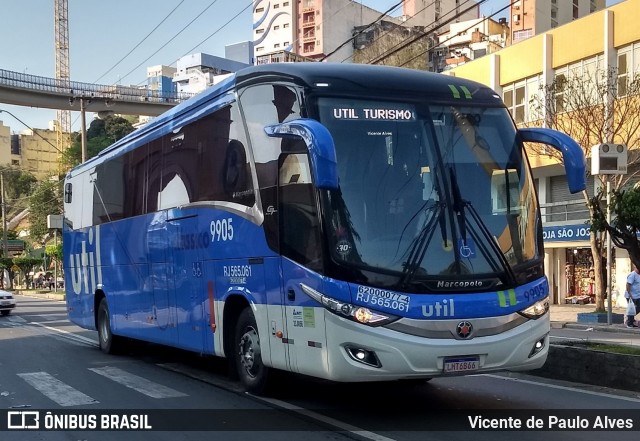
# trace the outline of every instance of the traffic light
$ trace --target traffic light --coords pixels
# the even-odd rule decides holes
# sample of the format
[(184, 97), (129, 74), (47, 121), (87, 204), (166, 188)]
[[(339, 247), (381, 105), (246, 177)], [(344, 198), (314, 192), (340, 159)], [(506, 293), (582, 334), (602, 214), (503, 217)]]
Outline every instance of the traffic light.
[(624, 144), (608, 143), (593, 145), (591, 151), (591, 174), (594, 175), (600, 174), (609, 175), (618, 175), (627, 173), (627, 162), (628, 158), (627, 153), (627, 146)]

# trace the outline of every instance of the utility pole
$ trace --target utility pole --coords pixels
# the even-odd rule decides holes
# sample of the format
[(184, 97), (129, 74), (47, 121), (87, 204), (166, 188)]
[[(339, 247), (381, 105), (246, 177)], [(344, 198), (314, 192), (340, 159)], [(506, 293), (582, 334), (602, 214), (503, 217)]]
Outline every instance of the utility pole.
[(86, 162), (87, 158), (87, 133), (86, 126), (85, 105), (85, 101), (84, 97), (80, 98), (81, 122), (81, 157), (82, 163)]
[(0, 171), (0, 182), (1, 204), (1, 211), (3, 222), (3, 233), (2, 237), (3, 253), (3, 257), (6, 258), (8, 257), (7, 234), (6, 209), (6, 204), (4, 186), (4, 173)]

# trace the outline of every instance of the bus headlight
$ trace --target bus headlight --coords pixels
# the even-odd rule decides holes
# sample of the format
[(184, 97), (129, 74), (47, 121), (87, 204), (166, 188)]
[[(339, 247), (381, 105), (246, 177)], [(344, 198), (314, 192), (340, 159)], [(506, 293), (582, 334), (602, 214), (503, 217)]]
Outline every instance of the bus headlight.
[(343, 317), (351, 319), (357, 322), (371, 326), (380, 326), (390, 323), (399, 319), (399, 317), (389, 314), (374, 311), (366, 307), (352, 305), (352, 304), (334, 299), (325, 295), (314, 289), (302, 283), (300, 285), (303, 292), (318, 302), (327, 309), (332, 312)]
[(548, 312), (549, 308), (549, 300), (547, 296), (545, 298), (522, 310), (518, 313), (530, 319), (537, 319), (544, 315)]

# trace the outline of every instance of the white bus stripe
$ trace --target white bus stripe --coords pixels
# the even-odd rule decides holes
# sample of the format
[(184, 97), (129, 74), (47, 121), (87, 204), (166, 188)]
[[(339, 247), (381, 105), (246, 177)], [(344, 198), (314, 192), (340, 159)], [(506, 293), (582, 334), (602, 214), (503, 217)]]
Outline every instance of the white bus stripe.
[(35, 372), (33, 373), (19, 373), (18, 375), (28, 383), (47, 397), (60, 405), (65, 407), (99, 403), (98, 401), (53, 377), (45, 372)]
[(129, 388), (133, 389), (150, 397), (155, 398), (166, 398), (187, 396), (186, 394), (148, 380), (142, 377), (128, 373), (118, 368), (106, 366), (101, 368), (90, 368), (89, 370), (112, 380)]

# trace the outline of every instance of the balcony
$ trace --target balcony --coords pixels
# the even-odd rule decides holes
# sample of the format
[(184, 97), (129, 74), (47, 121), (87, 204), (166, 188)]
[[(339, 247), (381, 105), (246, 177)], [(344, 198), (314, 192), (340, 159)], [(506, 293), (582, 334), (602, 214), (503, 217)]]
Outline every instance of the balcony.
[(573, 221), (575, 223), (586, 223), (590, 218), (589, 211), (583, 199), (577, 199), (568, 201), (551, 203), (544, 203), (540, 204), (541, 210), (541, 214), (543, 225), (548, 225), (556, 223), (564, 223)]

